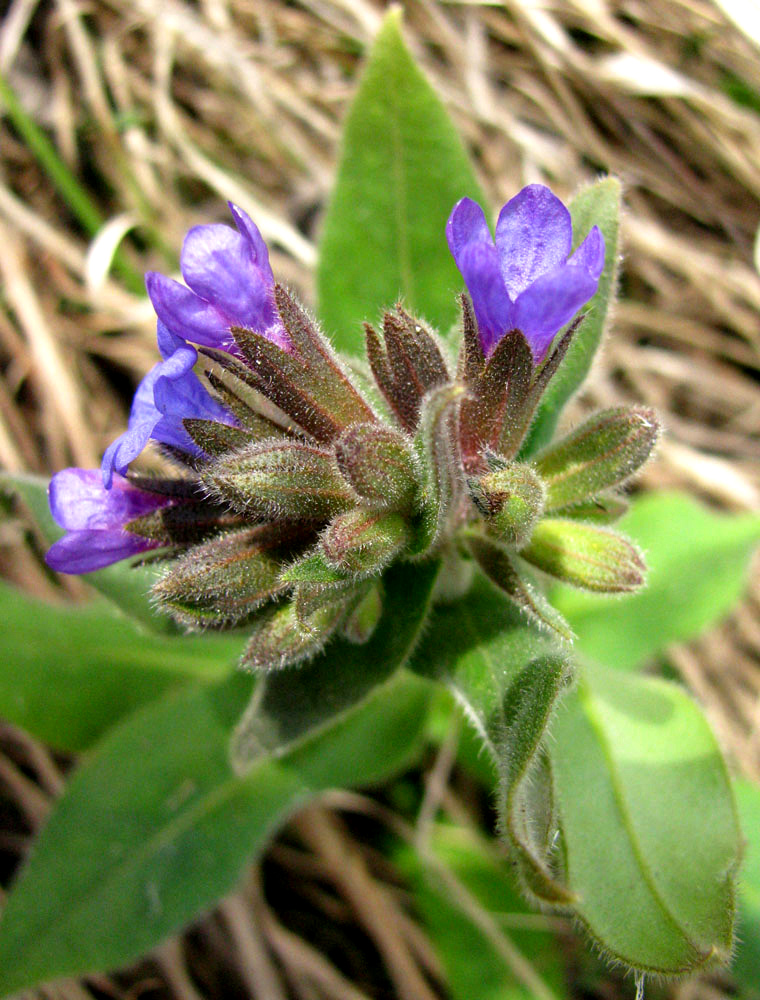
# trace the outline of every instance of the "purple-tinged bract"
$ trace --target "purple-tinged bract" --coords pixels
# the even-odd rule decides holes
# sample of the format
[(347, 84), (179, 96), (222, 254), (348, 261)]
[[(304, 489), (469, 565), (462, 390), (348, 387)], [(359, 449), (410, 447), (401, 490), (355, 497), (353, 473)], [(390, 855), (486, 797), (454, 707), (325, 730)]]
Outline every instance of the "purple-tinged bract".
[(108, 490), (103, 484), (99, 470), (69, 468), (55, 474), (49, 486), (50, 508), (55, 521), (68, 532), (48, 550), (46, 557), (47, 565), (59, 572), (78, 574), (92, 572), (118, 561), (158, 547), (161, 543), (124, 530), (127, 523), (151, 513), (175, 501), (170, 497), (140, 489), (121, 476), (116, 474)]
[(542, 360), (555, 335), (595, 293), (604, 266), (605, 244), (599, 228), (595, 225), (572, 255), (572, 224), (569, 210), (546, 186), (535, 184), (524, 188), (502, 208), (492, 237), (482, 208), (470, 198), (461, 199), (454, 208), (447, 223), (447, 237), (450, 249), (471, 296), (483, 352), (488, 356), (504, 334), (513, 329), (521, 330), (530, 345), (536, 363)]
[(257, 227), (244, 211), (229, 204), (238, 231), (222, 224), (203, 225), (192, 228), (185, 237), (180, 264), (185, 285), (152, 271), (146, 275), (147, 290), (159, 318), (174, 335), (198, 344), (237, 353), (232, 327), (242, 327), (260, 334), (287, 349), (289, 341), (274, 304), (273, 290), (274, 282), (266, 245)]

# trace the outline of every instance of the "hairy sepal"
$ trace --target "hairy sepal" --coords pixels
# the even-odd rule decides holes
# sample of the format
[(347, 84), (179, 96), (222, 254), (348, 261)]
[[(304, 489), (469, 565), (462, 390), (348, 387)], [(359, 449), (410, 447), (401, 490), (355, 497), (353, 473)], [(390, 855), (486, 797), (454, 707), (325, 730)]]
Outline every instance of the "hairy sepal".
[(319, 442), (332, 442), (349, 424), (375, 420), (374, 413), (353, 384), (348, 374), (313, 321), (282, 286), (275, 284), (275, 299), (280, 316), (291, 341), (292, 349), (286, 352), (264, 336), (243, 328), (232, 328), (233, 336), (251, 371), (251, 378), (257, 390), (291, 418), (300, 427)]
[(492, 470), (479, 479), (468, 479), (471, 498), (484, 518), (490, 530), (505, 543), (513, 548), (520, 549), (530, 540), (534, 527), (544, 513), (545, 497), (545, 485), (531, 466), (516, 462), (503, 463), (498, 460), (498, 456), (488, 456)]
[(467, 547), (483, 572), (527, 617), (535, 625), (554, 634), (564, 642), (572, 642), (574, 637), (571, 627), (560, 613), (552, 606), (526, 571), (525, 564), (498, 542), (479, 533), (471, 532), (466, 537)]
[(371, 324), (365, 324), (367, 354), (374, 379), (403, 429), (413, 434), (417, 426), (422, 400), (430, 390), (449, 381), (450, 377), (443, 351), (431, 331), (420, 321), (409, 315), (399, 303), (394, 311), (386, 312), (383, 321), (383, 343)]
[(421, 481), (419, 500), (420, 513), (409, 554), (416, 555), (422, 554), (439, 544), (446, 531), (449, 513), (459, 498), (461, 486), (461, 465), (456, 438), (456, 407), (466, 394), (466, 388), (456, 382), (431, 390), (423, 401), (414, 445)]

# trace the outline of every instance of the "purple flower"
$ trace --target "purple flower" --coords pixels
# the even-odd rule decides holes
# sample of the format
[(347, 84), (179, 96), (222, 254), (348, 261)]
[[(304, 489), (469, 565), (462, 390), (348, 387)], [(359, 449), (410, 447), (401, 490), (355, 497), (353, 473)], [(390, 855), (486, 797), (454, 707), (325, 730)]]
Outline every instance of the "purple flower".
[(174, 335), (195, 343), (238, 353), (230, 327), (238, 326), (253, 330), (287, 349), (290, 342), (276, 310), (273, 298), (274, 283), (266, 246), (257, 227), (244, 211), (229, 203), (238, 231), (221, 224), (196, 226), (187, 233), (181, 255), (181, 270), (186, 286), (155, 272), (146, 274), (147, 291), (159, 318)]
[(449, 247), (471, 296), (484, 354), (489, 355), (503, 335), (511, 329), (520, 329), (530, 344), (536, 363), (542, 359), (555, 335), (595, 293), (604, 266), (605, 246), (601, 231), (595, 225), (572, 255), (572, 226), (570, 212), (546, 186), (535, 184), (524, 188), (502, 208), (496, 226), (494, 242), (481, 206), (466, 197), (456, 204), (447, 223), (447, 236)]
[(125, 524), (174, 502), (170, 497), (144, 491), (117, 474), (109, 490), (105, 488), (98, 470), (68, 468), (54, 475), (49, 487), (49, 499), (51, 511), (56, 522), (68, 532), (48, 550), (45, 561), (55, 571), (73, 574), (88, 573), (128, 557), (159, 547), (161, 543), (126, 531)]
[(214, 399), (201, 383), (192, 370), (197, 358), (196, 350), (158, 321), (158, 347), (163, 360), (157, 364), (139, 384), (134, 397), (127, 428), (105, 451), (101, 466), (103, 485), (110, 490), (114, 471), (124, 474), (129, 463), (140, 454), (150, 439), (170, 445), (192, 455), (203, 454), (185, 430), (182, 421), (186, 418), (206, 419), (233, 425), (234, 419), (220, 402)]

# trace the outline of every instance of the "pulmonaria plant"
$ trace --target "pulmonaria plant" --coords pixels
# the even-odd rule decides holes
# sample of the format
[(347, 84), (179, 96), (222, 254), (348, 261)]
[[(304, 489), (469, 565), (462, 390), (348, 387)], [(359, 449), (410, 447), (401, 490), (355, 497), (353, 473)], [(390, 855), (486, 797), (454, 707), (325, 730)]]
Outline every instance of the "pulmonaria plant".
[[(381, 333), (366, 323), (366, 346), (372, 380), (357, 378), (332, 349), (312, 318), (272, 276), (266, 248), (256, 226), (241, 210), (231, 207), (238, 231), (222, 225), (197, 226), (186, 237), (180, 263), (186, 286), (155, 273), (147, 276), (148, 291), (158, 316), (158, 346), (162, 359), (138, 386), (127, 429), (105, 452), (101, 472), (71, 468), (55, 475), (50, 488), (51, 512), (68, 533), (47, 553), (51, 568), (80, 574), (141, 553), (164, 561), (165, 571), (153, 589), (156, 603), (184, 626), (195, 628), (247, 627), (250, 638), (241, 662), (249, 668), (268, 672), (314, 656), (336, 632), (359, 644), (369, 639), (383, 609), (382, 573), (392, 562), (441, 556), (453, 580), (468, 580), (475, 564), (535, 622), (570, 640), (571, 630), (544, 598), (533, 572), (601, 593), (627, 591), (643, 585), (645, 566), (633, 543), (598, 523), (611, 521), (626, 509), (616, 490), (647, 460), (658, 435), (657, 417), (644, 407), (603, 411), (526, 463), (518, 455), (539, 403), (583, 319), (577, 312), (593, 296), (604, 264), (604, 239), (594, 226), (572, 256), (570, 213), (546, 187), (531, 184), (502, 208), (493, 242), (481, 208), (466, 198), (455, 206), (447, 227), (449, 245), (472, 297), (462, 296), (462, 344), (456, 369), (437, 335), (399, 305), (384, 315)], [(172, 477), (145, 477), (127, 470), (151, 439), (177, 469)], [(452, 594), (444, 578), (439, 593)]]

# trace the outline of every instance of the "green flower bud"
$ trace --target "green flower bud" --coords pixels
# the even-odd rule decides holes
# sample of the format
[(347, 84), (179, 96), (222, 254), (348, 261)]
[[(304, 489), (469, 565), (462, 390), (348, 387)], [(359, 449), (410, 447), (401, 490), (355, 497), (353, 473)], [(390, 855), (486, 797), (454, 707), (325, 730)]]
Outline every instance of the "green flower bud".
[(281, 567), (279, 532), (270, 525), (262, 526), (224, 534), (192, 549), (180, 558), (172, 562), (168, 571), (154, 586), (153, 594), (160, 605), (182, 624), (199, 627), (228, 627), (244, 621), (259, 607), (287, 588), (279, 579)]
[(640, 552), (629, 540), (608, 530), (569, 520), (545, 519), (536, 526), (529, 544), (520, 554), (523, 558), (546, 573), (564, 582), (580, 588), (598, 592), (624, 592), (639, 589), (645, 582), (646, 566)]
[(241, 659), (241, 667), (253, 671), (267, 672), (287, 667), (308, 659), (319, 653), (339, 624), (344, 612), (342, 608), (331, 615), (328, 608), (318, 622), (315, 616), (312, 630), (305, 630), (299, 619), (293, 602), (266, 606), (261, 610), (254, 621), (248, 645)]
[(353, 501), (351, 493), (336, 467), (333, 456), (317, 447), (290, 440), (271, 440), (267, 442), (253, 444), (237, 452), (219, 458), (202, 471), (201, 480), (217, 499), (225, 501), (249, 516), (291, 520), (318, 520), (328, 518), (350, 506)]
[(321, 547), (328, 564), (343, 572), (356, 576), (367, 576), (378, 572), (392, 561), (408, 544), (411, 532), (406, 521), (400, 514), (389, 512), (373, 512), (361, 509), (354, 509), (334, 518), (321, 537)]
[(620, 407), (596, 413), (572, 433), (549, 448), (536, 458), (535, 467), (547, 484), (546, 510), (553, 511), (584, 502), (604, 490), (622, 483), (635, 473), (650, 456), (660, 432), (660, 424), (654, 411), (645, 407)]
[(485, 518), (491, 530), (506, 544), (518, 549), (527, 544), (544, 510), (545, 488), (541, 480), (532, 467), (521, 463), (504, 463), (500, 460), (491, 458), (492, 471), (477, 480), (468, 480), (472, 500)]
[(341, 435), (335, 447), (337, 465), (342, 475), (360, 499), (367, 505), (402, 511), (410, 510), (418, 489), (418, 485), (411, 448), (402, 434), (376, 424), (365, 423), (352, 426)]

